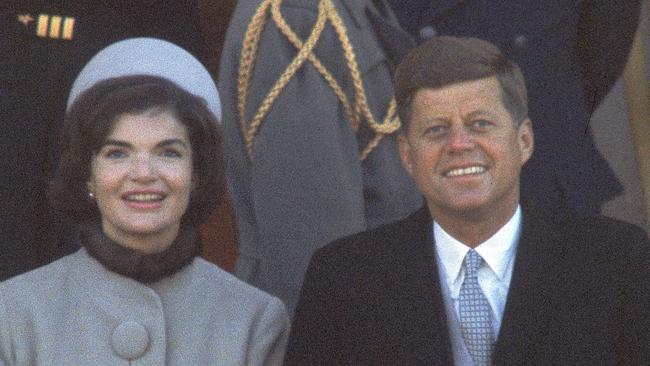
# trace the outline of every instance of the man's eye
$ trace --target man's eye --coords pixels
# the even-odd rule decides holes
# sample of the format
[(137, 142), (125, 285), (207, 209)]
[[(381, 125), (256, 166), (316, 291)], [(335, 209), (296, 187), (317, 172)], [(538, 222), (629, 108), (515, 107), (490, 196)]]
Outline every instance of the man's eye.
[(489, 127), (493, 125), (492, 124), (490, 121), (482, 119), (480, 119), (472, 122), (472, 127), (480, 129), (484, 129)]
[(444, 132), (445, 130), (445, 126), (444, 126), (438, 125), (440, 126), (430, 126), (425, 130), (425, 134), (430, 135), (438, 135)]

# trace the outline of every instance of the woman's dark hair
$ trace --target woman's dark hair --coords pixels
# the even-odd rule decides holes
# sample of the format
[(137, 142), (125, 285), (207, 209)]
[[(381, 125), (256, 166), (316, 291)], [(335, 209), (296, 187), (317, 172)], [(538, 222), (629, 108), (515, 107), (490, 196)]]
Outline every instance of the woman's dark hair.
[(510, 114), (515, 124), (519, 125), (528, 115), (527, 93), (523, 74), (515, 63), (507, 59), (495, 45), (477, 38), (440, 36), (431, 39), (410, 52), (402, 61), (396, 70), (395, 79), (395, 96), (398, 108), (398, 113), (402, 123), (402, 131), (407, 131), (410, 120), (410, 109), (413, 98), (420, 89), (438, 89), (449, 85), (467, 81), (477, 80), (489, 77), (496, 77), (501, 88), (501, 100), (505, 108)]
[(64, 122), (60, 161), (57, 172), (49, 187), (48, 195), (53, 206), (64, 213), (75, 222), (83, 223), (99, 219), (100, 213), (95, 202), (88, 198), (87, 183), (90, 179), (92, 159), (101, 148), (118, 118), (124, 114), (139, 114), (154, 109), (170, 112), (186, 127), (192, 150), (194, 188), (191, 193), (189, 204), (183, 218), (183, 222), (198, 225), (206, 220), (223, 198), (226, 186), (222, 136), (217, 119), (207, 106), (205, 100), (188, 92), (169, 80), (153, 76), (138, 75), (113, 78), (100, 81), (79, 95), (67, 111)]

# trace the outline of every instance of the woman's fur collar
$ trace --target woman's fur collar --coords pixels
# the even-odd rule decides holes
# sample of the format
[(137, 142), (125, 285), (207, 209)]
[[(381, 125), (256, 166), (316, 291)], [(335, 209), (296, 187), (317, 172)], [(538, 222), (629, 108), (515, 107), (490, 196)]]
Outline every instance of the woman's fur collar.
[(89, 254), (105, 266), (109, 270), (143, 283), (154, 283), (175, 273), (190, 263), (201, 251), (201, 243), (195, 228), (189, 225), (182, 225), (178, 235), (170, 247), (159, 253), (149, 254), (122, 246), (109, 238), (104, 234), (99, 223), (84, 226), (81, 231), (81, 244), (85, 247)]

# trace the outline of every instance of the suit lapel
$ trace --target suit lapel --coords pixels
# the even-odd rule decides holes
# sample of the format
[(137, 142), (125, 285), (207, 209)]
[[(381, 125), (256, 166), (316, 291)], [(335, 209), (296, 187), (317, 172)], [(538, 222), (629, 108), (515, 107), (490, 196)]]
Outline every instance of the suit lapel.
[(549, 315), (554, 302), (558, 299), (557, 291), (559, 283), (554, 277), (564, 250), (569, 243), (560, 234), (560, 226), (556, 220), (538, 213), (537, 209), (523, 204), (523, 225), (519, 242), (517, 249), (514, 269), (501, 327), (493, 359), (493, 365), (511, 365), (528, 364), (527, 358), (533, 356), (536, 345), (543, 337), (546, 332)]
[(386, 20), (395, 24), (399, 24), (396, 18), (387, 3), (383, 0), (334, 0), (335, 5), (337, 1), (342, 5), (342, 8), (346, 9), (357, 28), (361, 28), (368, 22), (366, 21), (367, 15), (367, 9), (371, 9), (375, 12), (387, 18)]
[[(369, 0), (365, 1), (355, 0), (337, 0), (341, 4), (339, 11), (346, 11), (351, 21), (350, 26), (356, 27), (357, 31), (349, 32), (348, 36), (353, 37), (363, 34), (367, 38), (355, 40), (355, 47), (369, 47), (369, 43), (375, 42), (367, 42), (368, 37), (376, 37), (383, 50), (379, 53), (384, 55), (395, 67), (403, 56), (415, 46), (415, 42), (409, 34), (400, 27), (397, 19), (387, 4), (384, 0)], [(376, 53), (372, 49), (368, 49), (364, 54), (368, 55), (372, 55)], [(363, 65), (367, 63), (362, 58), (358, 60), (363, 70), (365, 69)], [(370, 61), (370, 65), (375, 64)]]
[(438, 18), (443, 16), (454, 7), (462, 3), (465, 0), (389, 0), (402, 23), (403, 27), (411, 34), (417, 34), (420, 28), (432, 24)]
[(413, 349), (406, 350), (409, 363), (416, 364), (449, 365), (453, 364), (452, 352), (447, 323), (446, 314), (435, 256), (431, 229), (432, 225), (428, 210), (425, 206), (412, 217), (403, 228), (399, 241), (413, 249), (404, 260), (406, 275), (403, 283), (398, 284), (404, 291), (400, 301), (405, 302), (398, 307), (402, 309), (409, 309), (410, 314), (405, 314), (413, 320), (413, 326), (422, 329), (415, 334), (421, 334), (421, 339), (414, 339)]
[(422, 14), (428, 18), (423, 19), (428, 23), (433, 19), (443, 15), (447, 12), (452, 8), (466, 0), (432, 0), (434, 1), (429, 1), (431, 4), (426, 12)]
[(386, 16), (377, 11), (377, 9), (367, 6), (366, 13), (371, 24), (386, 54), (386, 56), (394, 68), (398, 65), (405, 55), (413, 49), (417, 44), (410, 34), (401, 28), (392, 17), (390, 19)]

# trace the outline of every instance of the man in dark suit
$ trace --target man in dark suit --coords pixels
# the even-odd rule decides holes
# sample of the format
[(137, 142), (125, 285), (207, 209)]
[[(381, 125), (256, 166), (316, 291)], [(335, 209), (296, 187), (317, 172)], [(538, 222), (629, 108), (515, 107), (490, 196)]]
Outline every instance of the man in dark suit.
[(597, 213), (603, 204), (622, 192), (622, 187), (614, 173), (596, 147), (589, 124), (590, 116), (612, 87), (623, 71), (639, 20), (641, 0), (616, 1), (602, 0), (559, 0), (549, 1), (527, 0), (493, 1), (487, 0), (389, 0), (402, 26), (418, 41), (422, 42), (435, 35), (450, 35), (482, 38), (498, 46), (507, 57), (519, 65), (526, 79), (530, 98), (529, 113), (535, 123), (536, 153), (522, 170), (521, 192), (542, 195), (585, 213)]
[(402, 161), (427, 201), (425, 207), (404, 220), (341, 239), (316, 252), (310, 264), (297, 307), (286, 359), (286, 365), (606, 365), (650, 365), (650, 241), (640, 228), (601, 216), (582, 216), (565, 208), (549, 207), (520, 197), (520, 171), (532, 155), (534, 143), (532, 122), (528, 116), (526, 90), (520, 69), (491, 44), (474, 38), (435, 37), (407, 55), (396, 72), (396, 98), (403, 123), (399, 142)]

